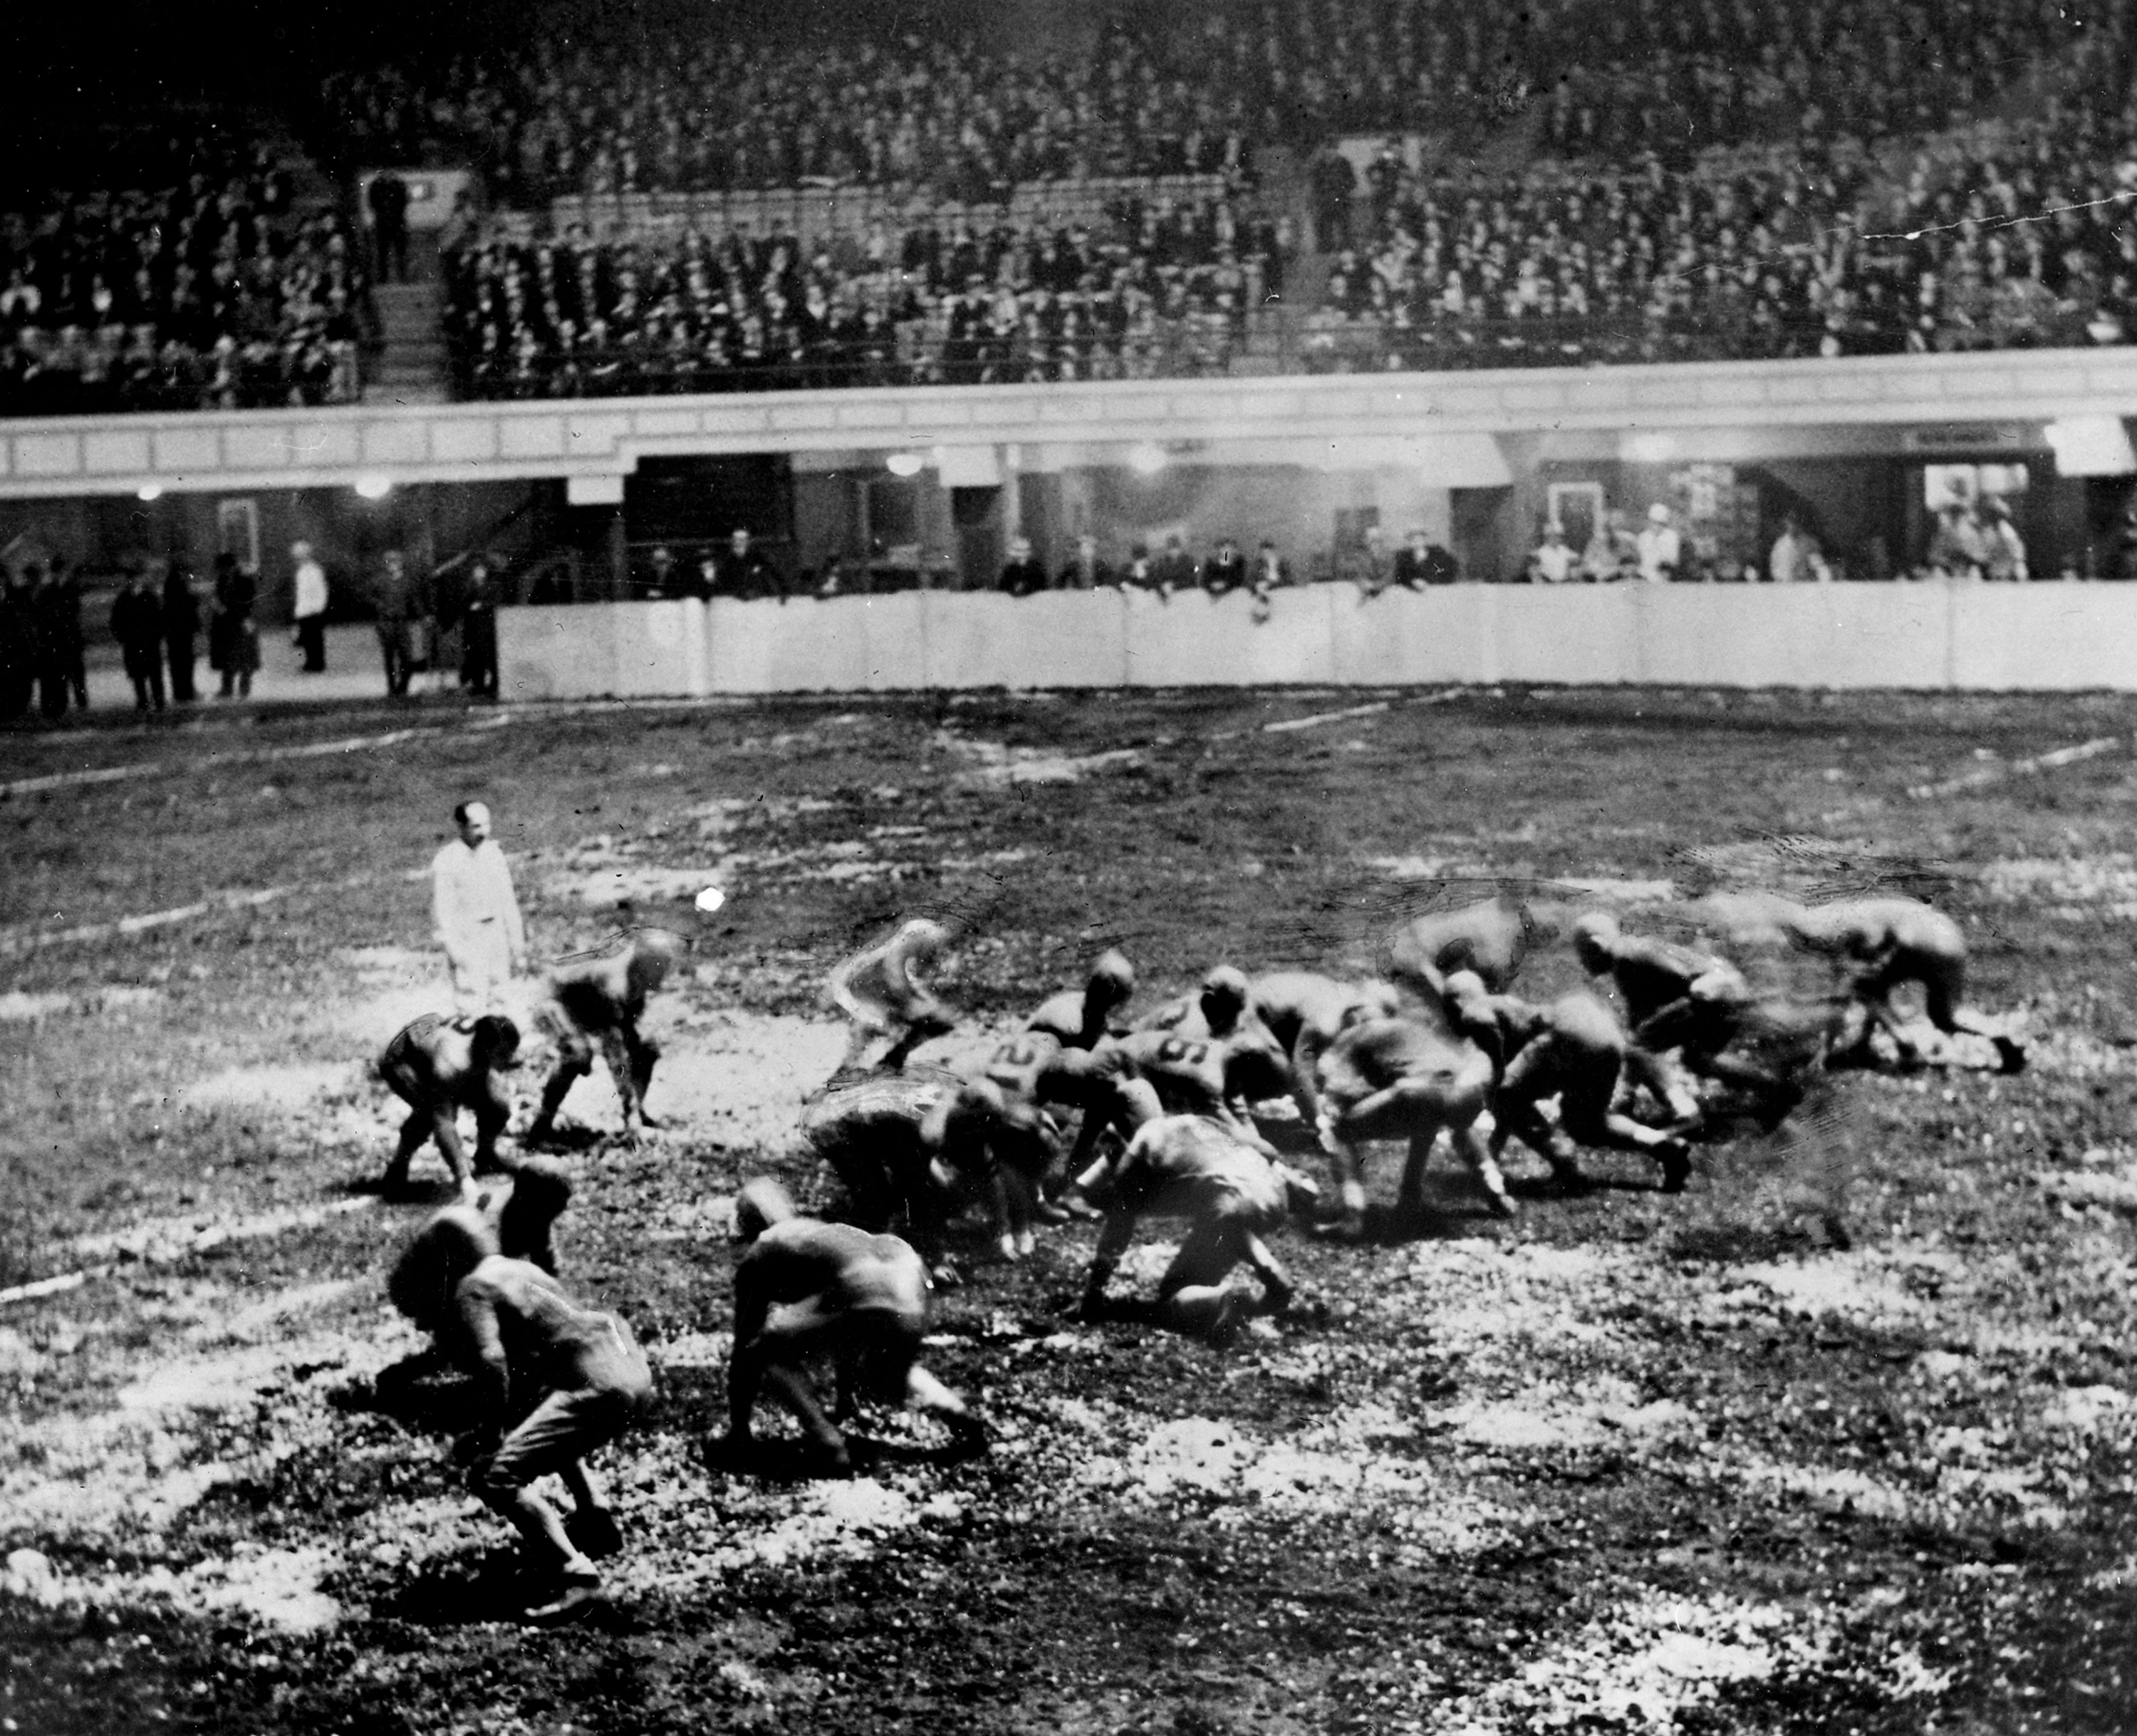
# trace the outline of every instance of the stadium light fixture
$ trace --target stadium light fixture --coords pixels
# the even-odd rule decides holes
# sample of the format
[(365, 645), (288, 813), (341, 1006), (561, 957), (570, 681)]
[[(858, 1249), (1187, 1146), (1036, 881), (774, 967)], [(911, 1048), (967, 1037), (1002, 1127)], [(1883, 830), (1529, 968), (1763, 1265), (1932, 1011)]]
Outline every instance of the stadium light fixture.
[(886, 467), (892, 475), (903, 479), (908, 479), (918, 474), (925, 466), (925, 460), (920, 454), (908, 451), (890, 453), (885, 461)]
[(143, 484), (137, 491), (137, 498), (144, 503), (152, 503), (160, 498), (164, 492), (163, 486), (156, 482)]
[(1631, 462), (1653, 464), (1670, 463), (1678, 457), (1681, 449), (1675, 434), (1665, 430), (1633, 431), (1623, 437), (1622, 446), (1623, 455)]
[(355, 492), (363, 498), (371, 501), (382, 500), (392, 490), (393, 484), (392, 479), (383, 476), (372, 474), (359, 477), (354, 484)]
[(1169, 460), (1164, 449), (1154, 442), (1143, 441), (1132, 447), (1128, 455), (1128, 464), (1137, 474), (1146, 476), (1153, 476), (1165, 469)]

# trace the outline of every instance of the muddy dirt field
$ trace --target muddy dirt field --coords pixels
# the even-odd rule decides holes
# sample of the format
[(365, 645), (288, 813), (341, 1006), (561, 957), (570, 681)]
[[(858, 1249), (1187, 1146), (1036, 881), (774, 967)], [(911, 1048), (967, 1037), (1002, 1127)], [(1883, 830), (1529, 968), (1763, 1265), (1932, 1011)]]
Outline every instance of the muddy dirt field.
[[(2137, 1728), (2137, 1155), (2130, 1110), (2137, 1071), (2137, 703), (1504, 691), (894, 700), (511, 711), (348, 708), (5, 738), (0, 811), (0, 1729), (29, 1732), (938, 1732), (2119, 1731)], [(1518, 1219), (1497, 1220), (1443, 1153), (1426, 1227), (1353, 1248), (1282, 1237), (1302, 1301), (1221, 1351), (1140, 1326), (1071, 1316), (1093, 1229), (1052, 1228), (1023, 1265), (992, 1260), (977, 1221), (959, 1232), (969, 1282), (940, 1296), (929, 1364), (986, 1413), (992, 1450), (963, 1456), (931, 1422), (872, 1414), (849, 1479), (808, 1481), (770, 1408), (756, 1472), (708, 1468), (700, 1441), (723, 1415), (733, 1191), (767, 1171), (822, 1208), (835, 1193), (796, 1153), (797, 1113), (843, 1047), (819, 995), (831, 963), (899, 912), (950, 907), (971, 925), (937, 979), (966, 1022), (921, 1058), (955, 1063), (1116, 944), (1140, 967), (1140, 1011), (1216, 962), (1363, 970), (1404, 912), (1507, 885), (1726, 950), (1755, 980), (1823, 986), (1827, 968), (1777, 948), (1743, 893), (1910, 890), (1963, 918), (1980, 1005), (2026, 1021), (2025, 1072), (1845, 1073), (1801, 1125), (1705, 1145), (1682, 1197), (1633, 1157), (1590, 1155), (1579, 1194), (1512, 1147)], [(427, 1204), (367, 1194), (397, 1124), (368, 1063), (409, 1017), (449, 1005), (421, 871), (464, 796), (492, 803), (540, 956), (555, 956), (638, 919), (682, 922), (706, 883), (728, 894), (653, 1017), (668, 1051), (648, 1101), (667, 1129), (631, 1151), (605, 1080), (578, 1087), (562, 1264), (574, 1290), (630, 1319), (659, 1379), (646, 1425), (602, 1455), (626, 1538), (606, 1607), (553, 1632), (514, 1622), (510, 1535), (451, 1467), (452, 1390), (420, 1415), (381, 1410), (373, 1383), (416, 1341), (385, 1303), (382, 1269)], [(1532, 959), (1516, 987), (1533, 996), (1580, 980), (1564, 946)], [(1148, 1288), (1171, 1252), (1153, 1224), (1115, 1283)], [(1392, 1201), (1398, 1151), (1377, 1154), (1375, 1198)]]

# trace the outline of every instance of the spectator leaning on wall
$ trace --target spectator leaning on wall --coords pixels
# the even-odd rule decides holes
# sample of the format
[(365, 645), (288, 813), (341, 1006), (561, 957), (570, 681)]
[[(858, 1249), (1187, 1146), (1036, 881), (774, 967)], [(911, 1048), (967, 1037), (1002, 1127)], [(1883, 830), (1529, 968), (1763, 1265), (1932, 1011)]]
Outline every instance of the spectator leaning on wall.
[(1561, 525), (1555, 519), (1546, 525), (1542, 542), (1530, 553), (1529, 566), (1536, 581), (1553, 584), (1565, 583), (1578, 576), (1580, 556), (1567, 543)]
[(1046, 588), (1046, 575), (1042, 563), (1036, 558), (1030, 539), (1020, 536), (1012, 538), (1009, 546), (1007, 560), (1000, 571), (998, 588), (1012, 596), (1023, 596)]
[(1984, 497), (1981, 508), (1981, 533), (1984, 544), (1984, 576), (1991, 581), (2023, 581), (2029, 577), (2024, 542), (2012, 520), (2006, 503), (1998, 497)]
[(1248, 564), (1233, 538), (1224, 535), (1217, 540), (1215, 549), (1204, 566), (1201, 576), (1204, 588), (1213, 596), (1223, 596), (1248, 582)]
[(1067, 590), (1087, 590), (1114, 585), (1118, 581), (1112, 567), (1100, 557), (1097, 537), (1087, 532), (1078, 537), (1076, 549), (1057, 577), (1058, 588)]
[(721, 596), (748, 599), (775, 596), (782, 603), (787, 601), (788, 591), (784, 574), (753, 542), (752, 532), (746, 527), (737, 527), (731, 532), (728, 544), (719, 563), (717, 585)]

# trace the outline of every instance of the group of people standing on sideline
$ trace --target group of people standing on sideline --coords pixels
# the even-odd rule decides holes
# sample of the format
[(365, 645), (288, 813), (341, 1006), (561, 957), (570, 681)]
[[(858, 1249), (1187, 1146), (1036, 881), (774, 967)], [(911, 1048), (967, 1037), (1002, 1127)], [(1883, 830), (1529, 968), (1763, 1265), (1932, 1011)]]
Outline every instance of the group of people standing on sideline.
[[(221, 698), (249, 698), (261, 663), (260, 576), (253, 565), (226, 552), (216, 558), (212, 584), (203, 590), (185, 555), (133, 558), (124, 564), (105, 617), (140, 712), (157, 712), (201, 698), (196, 669), (203, 645)], [(377, 557), (369, 582), (355, 586), (372, 615), (389, 695), (406, 694), (416, 669), (440, 668), (441, 629), (458, 627), (460, 682), (479, 698), (494, 698), (499, 692), (497, 610), (507, 596), (487, 557), (474, 556), (439, 576), (418, 575), (402, 551), (392, 548)], [(84, 572), (56, 553), (46, 561), (0, 562), (0, 724), (36, 719), (57, 724), (90, 707), (85, 617), (102, 613), (102, 605), (85, 595)], [(301, 537), (290, 544), (290, 592), (296, 674), (319, 674), (328, 671), (327, 624), (339, 588), (314, 544)]]
[[(246, 696), (259, 664), (256, 579), (232, 554), (217, 558), (212, 593), (204, 599), (185, 557), (130, 563), (110, 606), (108, 625), (119, 646), (139, 711), (163, 711), (168, 703), (191, 703), (200, 696), (194, 673), (204, 625), (211, 668), (220, 673), (222, 697)], [(48, 566), (32, 562), (8, 573), (0, 591), (0, 722), (17, 721), (35, 714), (54, 724), (89, 707), (83, 590), (80, 573), (56, 555)]]

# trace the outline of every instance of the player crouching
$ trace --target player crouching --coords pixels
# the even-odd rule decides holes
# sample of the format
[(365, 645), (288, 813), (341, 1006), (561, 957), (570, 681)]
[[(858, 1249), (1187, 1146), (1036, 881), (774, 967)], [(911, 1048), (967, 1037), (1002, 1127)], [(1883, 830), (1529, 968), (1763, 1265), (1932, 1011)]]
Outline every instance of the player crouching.
[(558, 1111), (574, 1083), (591, 1072), (596, 1045), (604, 1057), (622, 1106), (626, 1140), (635, 1145), (645, 1128), (660, 1126), (643, 1108), (660, 1048), (639, 1031), (647, 1004), (679, 962), (689, 942), (667, 929), (642, 928), (623, 936), (616, 942), (565, 958), (547, 972), (548, 1004), (542, 1009), (542, 1022), (558, 1043), (559, 1061), (544, 1086), (537, 1115), (523, 1136), (530, 1143), (550, 1138)]
[[(474, 1176), (493, 1173), (499, 1168), (495, 1144), (509, 1121), (512, 1102), (498, 1073), (515, 1063), (521, 1036), (513, 1020), (491, 1014), (469, 1021), (433, 1014), (417, 1019), (397, 1033), (377, 1059), (377, 1076), (410, 1107), (394, 1154), (378, 1184), (381, 1192), (398, 1192), (406, 1186), (413, 1156), (426, 1140), (434, 1140), (464, 1197), (473, 1197)], [(457, 1131), (457, 1117), (460, 1108), (472, 1109), (476, 1121), (477, 1140), (472, 1174)]]
[[(989, 1200), (1001, 1257), (1013, 1261), (1030, 1252), (1034, 1242), (1028, 1214), (1019, 1216), (1018, 1204), (1030, 1195), (1031, 1179), (1044, 1174), (1058, 1160), (1058, 1134), (1050, 1119), (1030, 1102), (1009, 1101), (993, 1083), (948, 1074), (874, 1074), (825, 1092), (804, 1111), (803, 1140), (835, 1174), (847, 1194), (852, 1217), (866, 1229), (883, 1232), (902, 1212), (908, 1233), (940, 1285), (956, 1284), (960, 1276), (945, 1256), (944, 1225), (958, 1194), (978, 1194)], [(1023, 1184), (1011, 1186), (1011, 1174), (1026, 1178)]]
[(846, 1436), (823, 1412), (803, 1368), (811, 1358), (827, 1355), (835, 1369), (835, 1415), (849, 1421), (864, 1394), (932, 1414), (947, 1425), (962, 1448), (983, 1447), (986, 1431), (961, 1398), (918, 1364), (932, 1291), (926, 1267), (912, 1246), (898, 1238), (802, 1217), (778, 1184), (759, 1177), (744, 1184), (736, 1206), (736, 1233), (748, 1246), (736, 1268), (733, 1334), (729, 1373), (729, 1428), (721, 1447), (732, 1456), (744, 1453), (751, 1443), (753, 1411), (760, 1389), (767, 1388), (793, 1412), (811, 1442), (840, 1473), (852, 1469)]
[[(518, 1529), (534, 1590), (527, 1617), (539, 1622), (562, 1619), (598, 1597), (602, 1581), (593, 1559), (620, 1547), (618, 1531), (584, 1459), (626, 1431), (645, 1408), (652, 1390), (651, 1372), (626, 1324), (617, 1315), (579, 1308), (551, 1274), (531, 1261), (503, 1256), (490, 1223), (474, 1208), (460, 1205), (435, 1214), (404, 1252), (388, 1283), (394, 1306), (432, 1339), (445, 1360), (475, 1381), (482, 1421), (456, 1445), (455, 1456), (469, 1462), (468, 1488)], [(574, 1497), (575, 1510), (568, 1523), (530, 1485), (553, 1472)]]
[[(1283, 1312), (1292, 1301), (1293, 1285), (1263, 1238), (1283, 1223), (1297, 1194), (1303, 1204), (1315, 1195), (1312, 1185), (1205, 1117), (1176, 1115), (1145, 1121), (1118, 1157), (1078, 1182), (1078, 1189), (1101, 1204), (1106, 1215), (1081, 1299), (1080, 1312), (1088, 1320), (1122, 1311), (1104, 1293), (1142, 1218), (1151, 1215), (1186, 1218), (1189, 1230), (1159, 1284), (1155, 1319), (1176, 1330), (1222, 1342), (1253, 1311)], [(1225, 1283), (1234, 1267), (1244, 1262), (1263, 1285), (1259, 1302)]]
[[(1612, 1009), (1591, 992), (1578, 990), (1546, 1004), (1531, 1004), (1509, 994), (1492, 994), (1476, 973), (1459, 970), (1446, 978), (1445, 999), (1450, 1021), (1492, 1058), (1498, 1079), (1492, 1098), (1495, 1127), (1488, 1147), (1496, 1160), (1511, 1135), (1516, 1135), (1548, 1162), (1563, 1186), (1581, 1186), (1575, 1144), (1643, 1152), (1660, 1162), (1663, 1192), (1682, 1192), (1690, 1169), (1688, 1148), (1682, 1138), (1644, 1126), (1614, 1109), (1629, 1040)], [(1541, 1104), (1553, 1097), (1559, 1101), (1559, 1123), (1555, 1127), (1541, 1113)]]
[(879, 1070), (898, 1072), (919, 1043), (955, 1029), (955, 1019), (949, 1009), (919, 977), (919, 967), (934, 959), (953, 939), (953, 930), (944, 923), (925, 917), (904, 921), (891, 935), (839, 964), (827, 984), (827, 998), (851, 1023), (849, 1043), (834, 1078), (856, 1070), (873, 1040), (885, 1036), (892, 1040), (875, 1065)]

